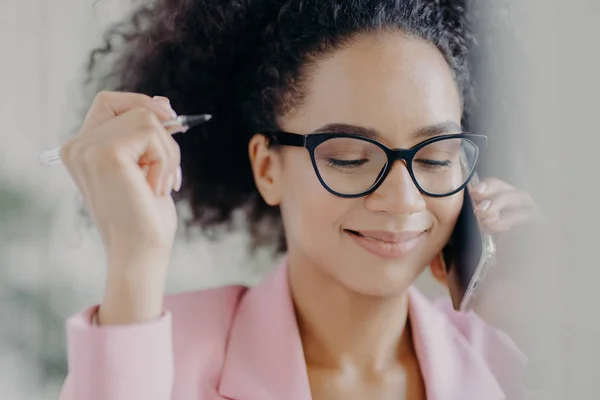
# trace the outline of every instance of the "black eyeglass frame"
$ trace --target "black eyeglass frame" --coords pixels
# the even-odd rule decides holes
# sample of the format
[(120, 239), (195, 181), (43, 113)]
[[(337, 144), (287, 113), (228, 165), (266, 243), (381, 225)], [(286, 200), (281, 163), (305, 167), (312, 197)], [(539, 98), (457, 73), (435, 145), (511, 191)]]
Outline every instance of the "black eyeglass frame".
[[(436, 136), (419, 143), (409, 149), (398, 148), (394, 149), (388, 147), (376, 140), (355, 134), (331, 133), (318, 133), (305, 135), (281, 131), (272, 131), (263, 133), (269, 140), (269, 145), (279, 145), (306, 148), (309, 153), (317, 178), (325, 189), (334, 195), (344, 198), (355, 198), (367, 196), (375, 191), (383, 182), (391, 170), (396, 161), (402, 160), (406, 166), (413, 182), (419, 191), (425, 195), (438, 198), (450, 196), (464, 189), (474, 174), (481, 154), (487, 145), (487, 136), (469, 133), (447, 134)], [(316, 147), (326, 141), (335, 138), (349, 138), (361, 140), (374, 144), (383, 150), (387, 157), (386, 163), (373, 185), (367, 190), (357, 194), (345, 194), (337, 192), (328, 186), (321, 176), (316, 161), (314, 151)], [(473, 167), (466, 180), (461, 186), (449, 193), (441, 194), (430, 193), (422, 188), (415, 177), (412, 164), (415, 156), (419, 150), (429, 144), (448, 139), (465, 139), (473, 143), (477, 150)]]

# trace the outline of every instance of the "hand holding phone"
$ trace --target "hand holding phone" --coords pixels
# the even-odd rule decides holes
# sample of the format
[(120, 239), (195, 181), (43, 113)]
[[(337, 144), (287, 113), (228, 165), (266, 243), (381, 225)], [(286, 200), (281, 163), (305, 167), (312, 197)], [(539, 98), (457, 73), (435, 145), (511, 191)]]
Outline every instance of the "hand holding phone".
[(484, 233), (480, 222), (475, 211), (475, 204), (471, 195), (472, 188), (479, 183), (475, 173), (464, 191), (463, 198), (463, 205), (459, 215), (453, 232), (448, 244), (443, 250), (443, 254), (448, 280), (448, 285), (454, 308), (460, 311), (467, 311), (480, 284), (494, 260), (496, 248), (491, 235)]
[(500, 180), (492, 178), (480, 182), (476, 172), (463, 192), (463, 205), (448, 245), (442, 251), (448, 277), (448, 284), (451, 298), (455, 309), (461, 311), (468, 311), (472, 305), (473, 299), (490, 269), (494, 267), (496, 256), (495, 235), (501, 232), (506, 232), (516, 225), (524, 223), (536, 218), (539, 212), (535, 203), (527, 193), (512, 186)]

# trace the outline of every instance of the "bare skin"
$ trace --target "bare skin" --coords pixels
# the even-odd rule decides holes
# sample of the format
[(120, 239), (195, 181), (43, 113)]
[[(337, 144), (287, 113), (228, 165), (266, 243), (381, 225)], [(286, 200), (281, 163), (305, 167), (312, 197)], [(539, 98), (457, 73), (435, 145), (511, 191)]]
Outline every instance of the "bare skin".
[(336, 368), (332, 367), (321, 366), (310, 358), (307, 359), (309, 380), (311, 386), (313, 399), (379, 399), (386, 400), (411, 399), (415, 400), (426, 399), (426, 392), (419, 365), (410, 334), (410, 329), (408, 325), (401, 340), (405, 353), (400, 352), (394, 356), (392, 361), (381, 371), (376, 371), (369, 374), (359, 371), (350, 366)]
[[(328, 193), (317, 180), (305, 148), (270, 149), (264, 136), (257, 134), (250, 140), (249, 153), (257, 188), (267, 203), (281, 208), (287, 240), (291, 291), (297, 314), (313, 399), (425, 399), (426, 394), (410, 330), (406, 290), (428, 265), (442, 283), (446, 275), (437, 260), (452, 231), (462, 203), (462, 194), (441, 198), (426, 197), (419, 192), (402, 163), (398, 162), (378, 190), (364, 198), (344, 199)], [(164, 287), (176, 225), (175, 207), (169, 191), (180, 187), (179, 148), (159, 122), (173, 117), (167, 99), (134, 94), (102, 93), (91, 108), (80, 134), (63, 148), (62, 157), (99, 228), (107, 254), (108, 278), (99, 316), (100, 324), (113, 325), (137, 323), (154, 319), (162, 314)], [(458, 90), (449, 66), (435, 46), (397, 32), (357, 38), (354, 43), (315, 62), (314, 72), (306, 82), (307, 96), (299, 107), (280, 117), (280, 129), (306, 135), (330, 123), (340, 123), (379, 131), (380, 141), (392, 148), (409, 148), (424, 139), (414, 135), (425, 130), (432, 134), (459, 132), (462, 112)], [(419, 229), (425, 232), (418, 247), (401, 259), (382, 259), (355, 245), (347, 231), (368, 229), (398, 232)], [(491, 199), (492, 205), (484, 210), (492, 228), (496, 225), (504, 230), (522, 220), (503, 218), (503, 211), (524, 203), (523, 193), (491, 181), (477, 201)]]

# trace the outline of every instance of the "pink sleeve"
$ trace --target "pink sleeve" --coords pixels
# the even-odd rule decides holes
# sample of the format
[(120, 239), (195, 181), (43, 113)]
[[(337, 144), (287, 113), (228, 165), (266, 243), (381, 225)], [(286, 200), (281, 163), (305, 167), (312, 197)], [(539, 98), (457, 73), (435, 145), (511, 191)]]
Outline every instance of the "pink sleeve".
[(92, 317), (99, 307), (95, 306), (68, 320), (67, 327), (68, 357), (69, 372), (59, 400), (130, 400), (134, 399), (155, 400), (171, 400), (174, 371), (174, 366), (171, 333), (171, 314), (166, 312), (157, 320), (148, 323), (124, 326), (99, 326), (92, 324)]

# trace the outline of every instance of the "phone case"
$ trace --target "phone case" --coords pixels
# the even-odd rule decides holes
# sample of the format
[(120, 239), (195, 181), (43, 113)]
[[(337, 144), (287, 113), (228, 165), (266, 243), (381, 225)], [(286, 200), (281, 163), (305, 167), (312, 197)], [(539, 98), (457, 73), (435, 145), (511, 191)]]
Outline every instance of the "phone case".
[[(480, 220), (476, 217), (478, 232), (481, 242), (481, 254), (479, 260), (462, 298), (455, 309), (464, 312), (470, 310), (473, 298), (476, 294), (480, 284), (485, 278), (489, 269), (493, 264), (495, 260), (496, 248), (495, 243), (491, 235), (484, 232)], [(476, 173), (474, 173), (466, 189), (469, 192), (480, 182)], [(465, 200), (470, 202), (470, 206), (474, 214), (475, 204), (469, 194)]]
[[(475, 204), (470, 194), (479, 181), (477, 174), (473, 171), (471, 177), (463, 193), (464, 198), (462, 208), (458, 217), (454, 230), (448, 243), (443, 250), (443, 258), (447, 274), (448, 286), (454, 309), (460, 311), (468, 311), (479, 288), (489, 269), (493, 264), (495, 259), (496, 247), (492, 236), (486, 233), (475, 212)], [(461, 166), (465, 174), (471, 172), (466, 161), (466, 156), (463, 151), (460, 158)]]

